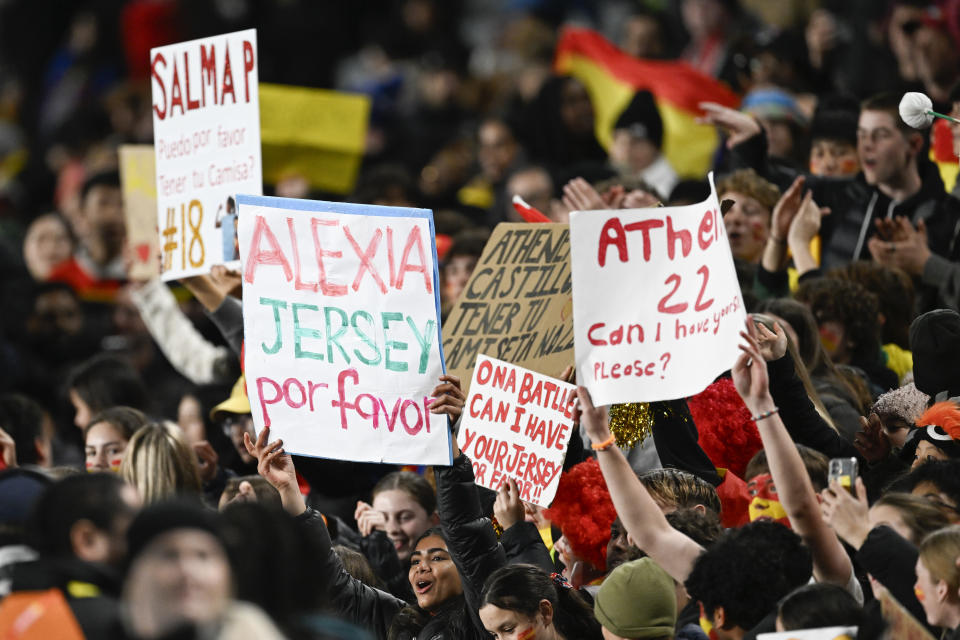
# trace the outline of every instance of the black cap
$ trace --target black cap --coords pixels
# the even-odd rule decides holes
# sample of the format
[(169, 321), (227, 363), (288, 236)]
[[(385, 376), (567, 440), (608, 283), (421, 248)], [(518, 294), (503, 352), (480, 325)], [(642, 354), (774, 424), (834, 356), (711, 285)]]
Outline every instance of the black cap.
[(223, 533), (218, 513), (205, 507), (197, 501), (176, 500), (152, 504), (143, 509), (134, 520), (127, 531), (127, 562), (129, 566), (135, 559), (154, 539), (163, 534), (178, 529), (187, 529), (198, 530), (211, 534), (223, 545)]
[(641, 90), (634, 95), (631, 101), (617, 119), (614, 128), (615, 130), (628, 129), (633, 136), (647, 139), (658, 149), (662, 147), (663, 131), (663, 124), (652, 93), (646, 90)]
[(960, 395), (960, 315), (955, 311), (947, 309), (939, 309), (923, 314), (914, 320), (910, 328), (910, 344), (913, 355), (914, 382), (917, 389), (932, 397), (945, 390), (951, 398)]

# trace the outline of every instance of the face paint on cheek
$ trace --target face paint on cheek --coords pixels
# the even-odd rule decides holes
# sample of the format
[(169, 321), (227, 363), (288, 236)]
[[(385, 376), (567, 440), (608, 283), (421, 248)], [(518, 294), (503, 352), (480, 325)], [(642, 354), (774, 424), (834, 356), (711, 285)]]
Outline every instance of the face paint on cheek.
[(94, 468), (94, 463), (90, 461), (86, 461), (85, 463), (85, 467), (87, 472), (93, 472)]
[(122, 461), (122, 458), (117, 458), (110, 461), (110, 466), (111, 470), (115, 472), (119, 472)]
[(821, 327), (819, 330), (820, 339), (825, 349), (828, 353), (832, 353), (836, 350), (839, 343), (839, 336), (833, 331), (826, 327)]
[(778, 498), (778, 494), (775, 492), (771, 474), (767, 473), (756, 476), (748, 481), (748, 487), (755, 489), (756, 493), (748, 506), (748, 513), (751, 522), (761, 519), (768, 519), (790, 527), (789, 519), (782, 504)]
[(532, 640), (537, 637), (536, 628), (530, 628), (518, 634), (518, 640)]
[(856, 159), (852, 158), (846, 158), (841, 161), (840, 170), (843, 175), (848, 175), (857, 173), (859, 170), (859, 165)]
[(918, 601), (923, 602), (924, 602), (925, 598), (925, 594), (922, 589), (918, 588), (920, 587), (915, 587), (914, 590), (915, 595)]

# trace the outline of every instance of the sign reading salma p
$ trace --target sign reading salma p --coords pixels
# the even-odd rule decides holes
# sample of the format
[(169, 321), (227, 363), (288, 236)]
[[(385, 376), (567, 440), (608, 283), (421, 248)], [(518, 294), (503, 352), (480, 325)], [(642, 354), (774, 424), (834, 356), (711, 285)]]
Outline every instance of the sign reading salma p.
[(255, 429), (271, 428), (271, 439), (282, 438), (289, 453), (334, 459), (402, 464), (449, 465), (452, 457), (447, 416), (430, 413), (431, 394), (444, 370), (439, 328), (438, 276), (432, 213), (425, 210), (240, 195), (238, 199), (245, 341), (245, 373)]
[(676, 399), (697, 394), (735, 362), (746, 315), (711, 173), (711, 196), (704, 202), (690, 206), (628, 210), (573, 212), (570, 225), (575, 353), (579, 383), (588, 388), (596, 405)]
[(252, 29), (151, 49), (152, 104), (156, 174), (157, 227), (159, 231), (162, 279), (170, 280), (209, 272), (214, 264), (238, 264), (235, 194), (262, 194), (262, 181), (256, 31)]

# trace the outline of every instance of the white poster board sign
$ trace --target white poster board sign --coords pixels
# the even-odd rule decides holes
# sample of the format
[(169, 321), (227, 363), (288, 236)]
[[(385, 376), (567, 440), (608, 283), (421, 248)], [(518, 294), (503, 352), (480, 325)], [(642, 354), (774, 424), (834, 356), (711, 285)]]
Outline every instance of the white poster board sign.
[(574, 337), (578, 382), (588, 388), (596, 405), (676, 399), (697, 394), (735, 362), (746, 313), (711, 174), (711, 196), (705, 201), (696, 205), (630, 210), (572, 212), (570, 221), (573, 292)]
[(477, 484), (497, 491), (508, 477), (517, 481), (521, 499), (548, 508), (556, 493), (573, 424), (573, 402), (577, 392), (575, 386), (497, 359), (481, 355), (477, 359), (469, 394), (459, 426), (458, 446), (472, 460)]
[(163, 280), (171, 280), (209, 272), (213, 265), (234, 263), (239, 257), (236, 236), (236, 193), (262, 194), (262, 184), (256, 32), (252, 29), (151, 49), (154, 144), (156, 163), (157, 219)]
[(438, 276), (432, 212), (424, 210), (239, 195), (239, 238), (242, 260), (246, 380), (256, 432), (269, 425), (272, 439), (281, 438), (288, 453), (343, 460), (404, 464), (449, 465), (452, 459), (447, 416), (430, 413), (431, 394), (444, 370), (439, 322)]

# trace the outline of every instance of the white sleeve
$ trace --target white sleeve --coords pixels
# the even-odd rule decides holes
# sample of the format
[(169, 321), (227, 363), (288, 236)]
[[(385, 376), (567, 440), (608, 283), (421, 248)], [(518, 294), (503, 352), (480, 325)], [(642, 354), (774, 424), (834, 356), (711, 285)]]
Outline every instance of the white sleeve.
[(215, 372), (217, 362), (231, 355), (230, 349), (210, 343), (201, 335), (182, 311), (171, 291), (159, 278), (155, 278), (138, 289), (132, 290), (131, 297), (138, 309), (143, 321), (161, 350), (175, 369), (194, 384), (208, 384), (216, 381)]

